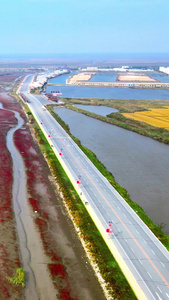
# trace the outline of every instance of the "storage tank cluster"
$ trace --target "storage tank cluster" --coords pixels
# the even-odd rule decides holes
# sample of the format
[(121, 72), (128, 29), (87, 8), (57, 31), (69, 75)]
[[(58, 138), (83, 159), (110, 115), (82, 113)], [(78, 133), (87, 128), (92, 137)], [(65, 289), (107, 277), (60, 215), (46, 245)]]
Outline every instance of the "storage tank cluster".
[(67, 69), (63, 69), (61, 70), (56, 70), (53, 72), (47, 73), (43, 73), (36, 76), (33, 83), (31, 85), (31, 89), (41, 88), (44, 84), (46, 84), (49, 79), (53, 78), (58, 76), (69, 72)]

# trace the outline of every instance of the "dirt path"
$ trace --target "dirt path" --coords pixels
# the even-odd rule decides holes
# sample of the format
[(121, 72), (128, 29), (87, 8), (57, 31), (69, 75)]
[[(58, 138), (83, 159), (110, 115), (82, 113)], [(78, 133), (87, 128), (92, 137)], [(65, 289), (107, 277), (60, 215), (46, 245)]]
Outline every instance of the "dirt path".
[(18, 234), (20, 250), (23, 267), (25, 271), (26, 275), (26, 279), (25, 296), (27, 300), (35, 300), (39, 299), (44, 300), (48, 299), (53, 300), (57, 299), (56, 292), (53, 285), (48, 271), (47, 264), (50, 263), (50, 259), (45, 255), (43, 251), (39, 233), (36, 228), (32, 217), (30, 209), (27, 202), (27, 198), (26, 179), (25, 168), (22, 157), (16, 148), (13, 141), (13, 136), (14, 132), (22, 126), (24, 122), (20, 116), (18, 112), (14, 112), (15, 116), (18, 121), (18, 125), (10, 130), (7, 135), (7, 146), (11, 154), (13, 162), (13, 172), (14, 176), (13, 191), (13, 202)]

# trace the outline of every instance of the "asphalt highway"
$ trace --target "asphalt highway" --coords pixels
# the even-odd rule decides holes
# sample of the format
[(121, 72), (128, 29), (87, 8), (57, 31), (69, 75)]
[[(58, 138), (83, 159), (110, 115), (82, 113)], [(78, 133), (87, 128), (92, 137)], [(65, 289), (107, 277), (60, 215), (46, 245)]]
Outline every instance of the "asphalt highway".
[[(42, 129), (56, 154), (59, 158), (64, 168), (85, 204), (87, 209), (92, 212), (98, 222), (97, 226), (102, 233), (105, 240), (108, 244), (110, 249), (116, 258), (120, 257), (119, 263), (137, 296), (141, 300), (146, 299), (169, 300), (169, 253), (161, 243), (128, 205), (124, 200), (101, 173), (97, 169), (74, 142), (44, 107), (42, 106), (50, 103), (44, 96), (37, 96), (29, 93), (29, 86), (33, 77), (29, 74), (19, 88), (18, 93), (23, 93), (29, 101), (28, 105)], [(111, 229), (113, 233), (106, 233), (107, 228)]]

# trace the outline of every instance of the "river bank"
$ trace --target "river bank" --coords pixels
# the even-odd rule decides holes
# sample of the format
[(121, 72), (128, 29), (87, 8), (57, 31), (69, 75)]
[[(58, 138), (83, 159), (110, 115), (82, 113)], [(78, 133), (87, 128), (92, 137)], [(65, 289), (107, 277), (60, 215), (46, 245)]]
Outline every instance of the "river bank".
[(20, 153), (17, 149), (15, 145), (13, 140), (13, 136), (15, 136), (16, 131), (20, 132), (20, 139), (24, 131), (24, 138), (26, 141), (25, 129), (23, 128), (24, 120), (20, 116), (18, 112), (14, 112), (15, 116), (18, 121), (17, 126), (9, 131), (7, 137), (7, 145), (12, 157), (13, 161), (13, 179), (14, 177), (13, 186), (13, 204), (19, 242), (22, 266), (26, 275), (26, 283), (24, 291), (25, 297), (27, 299), (44, 300), (49, 297), (54, 300), (56, 299), (56, 292), (50, 278), (49, 272), (47, 266), (50, 261), (44, 253), (39, 234), (34, 224), (29, 205), (27, 201), (27, 180), (24, 163)]
[[(155, 82), (147, 83), (149, 82), (136, 82), (134, 83), (130, 82), (128, 83), (119, 81), (115, 82), (87, 82), (82, 82), (74, 81), (76, 82), (70, 81), (71, 82), (66, 84), (66, 85), (75, 86), (86, 87), (84, 86), (93, 87), (107, 87), (126, 88), (150, 89), (165, 89), (169, 90), (169, 83)], [(48, 84), (48, 86), (58, 86), (58, 84)], [(63, 86), (65, 86), (64, 84)]]
[[(32, 209), (32, 213), (31, 214), (40, 233), (44, 251), (48, 258), (46, 265), (51, 275), (52, 281), (56, 289), (58, 299), (93, 299), (97, 298), (105, 300), (105, 297), (90, 265), (83, 249), (75, 232), (67, 211), (66, 211), (60, 196), (55, 185), (53, 184), (54, 180), (51, 176), (49, 168), (36, 142), (31, 138), (35, 134), (34, 130), (30, 132), (29, 124), (25, 124), (23, 130), (19, 130), (15, 136), (15, 144), (21, 153), (24, 160), (27, 176), (27, 182), (28, 188), (27, 193), (28, 201)], [(94, 285), (96, 289), (92, 289)], [(41, 139), (39, 141), (41, 145)]]
[[(167, 235), (168, 232), (168, 217), (167, 213), (168, 197), (167, 198), (168, 190), (167, 171), (166, 166), (168, 154), (168, 145), (164, 145), (162, 144), (134, 133), (109, 124), (103, 123), (98, 120), (84, 116), (76, 112), (71, 111), (64, 108), (56, 108), (58, 114), (68, 125), (72, 134), (81, 140), (82, 144), (93, 151), (99, 159), (114, 176), (117, 182), (127, 189), (130, 195), (132, 200), (138, 203), (154, 221), (157, 224), (163, 223), (167, 225), (163, 227)], [(162, 160), (160, 155), (162, 150)]]
[[(7, 276), (0, 278), (5, 280), (9, 291), (13, 288), (15, 292), (12, 293), (11, 299), (16, 299), (15, 296), (18, 299), (45, 299), (50, 295), (51, 299), (56, 299), (56, 292), (50, 278), (48, 269), (46, 264), (47, 260), (43, 252), (43, 250), (38, 232), (33, 224), (33, 219), (27, 201), (27, 190), (26, 188), (27, 180), (25, 172), (25, 168), (23, 161), (19, 152), (14, 145), (13, 136), (17, 136), (19, 130), (23, 131), (24, 128), (20, 129), (18, 128), (23, 127), (25, 116), (20, 106), (15, 99), (4, 93), (1, 101), (5, 108), (5, 112), (14, 115), (15, 125), (17, 125), (9, 130), (7, 136), (7, 146), (10, 152), (13, 162), (11, 163), (9, 159), (5, 161), (9, 161), (11, 166), (13, 165), (13, 187), (11, 193), (12, 204), (14, 215), (14, 221), (13, 229), (16, 233), (17, 237), (15, 251), (10, 252), (6, 253), (6, 262), (8, 262), (10, 255), (18, 249), (19, 257), (16, 264), (23, 267), (26, 277), (26, 285), (24, 290), (21, 285), (17, 287), (8, 281)], [(12, 274), (8, 274), (8, 277), (13, 278), (16, 274), (17, 268), (15, 268)], [(9, 187), (7, 182), (3, 182), (3, 186), (7, 192)], [(7, 238), (7, 229), (3, 230), (6, 238)], [(10, 240), (8, 241), (9, 247), (14, 242)], [(15, 293), (18, 289), (20, 291), (20, 295)], [(4, 265), (8, 272), (7, 263)], [(9, 225), (8, 230), (12, 230), (11, 226)], [(8, 299), (6, 297), (1, 295), (4, 299)], [(0, 229), (1, 237), (3, 234)], [(5, 206), (5, 214), (7, 210)], [(23, 118), (20, 117), (21, 114)], [(38, 263), (39, 258), (40, 262)]]
[[(15, 276), (16, 270), (21, 267), (20, 260), (20, 256), (19, 252), (18, 243), (17, 233), (15, 229), (15, 219), (13, 214), (12, 195), (12, 186), (13, 182), (12, 169), (12, 162), (11, 157), (6, 145), (6, 136), (8, 131), (13, 128), (17, 125), (17, 121), (13, 113), (7, 110), (3, 109), (1, 104), (0, 113), (0, 150), (0, 167), (1, 171), (0, 180), (0, 298), (3, 300), (11, 298), (11, 300), (18, 299), (24, 299), (23, 294), (23, 290), (21, 286), (17, 286), (11, 285), (7, 278)], [(0, 94), (0, 102), (5, 106), (7, 98), (6, 98)]]
[[(65, 103), (67, 108), (74, 110), (88, 116), (110, 124), (118, 126), (140, 134), (154, 139), (164, 143), (169, 144), (169, 131), (163, 128), (156, 127), (142, 121), (136, 120), (130, 118), (130, 113), (145, 111), (148, 111), (152, 109), (163, 108), (165, 109), (168, 104), (169, 106), (169, 101), (157, 101), (141, 100), (137, 101), (133, 100), (110, 100), (106, 99), (102, 101), (98, 99), (90, 99), (86, 100), (76, 99), (64, 98)], [(114, 113), (110, 113), (106, 116), (102, 116), (96, 113), (87, 110), (81, 109), (73, 104), (93, 105), (102, 106), (102, 105), (118, 109), (118, 112)]]

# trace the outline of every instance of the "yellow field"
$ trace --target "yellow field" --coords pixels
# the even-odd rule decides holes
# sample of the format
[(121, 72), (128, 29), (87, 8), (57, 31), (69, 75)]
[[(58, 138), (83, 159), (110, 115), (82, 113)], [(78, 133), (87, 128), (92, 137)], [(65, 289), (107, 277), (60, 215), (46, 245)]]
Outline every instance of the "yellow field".
[(166, 106), (166, 108), (156, 109), (152, 109), (149, 111), (138, 112), (132, 113), (123, 113), (123, 117), (124, 116), (128, 118), (140, 121), (142, 121), (156, 127), (161, 127), (166, 129), (169, 130), (169, 106)]

